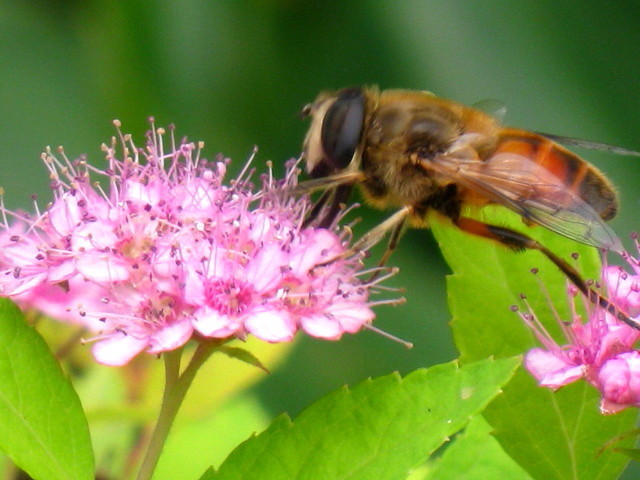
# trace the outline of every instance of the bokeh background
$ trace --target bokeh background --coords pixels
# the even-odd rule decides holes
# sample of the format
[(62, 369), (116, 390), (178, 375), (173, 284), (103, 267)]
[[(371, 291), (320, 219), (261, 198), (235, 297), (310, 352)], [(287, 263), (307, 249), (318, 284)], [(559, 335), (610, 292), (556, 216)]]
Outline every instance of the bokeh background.
[[(386, 2), (381, 0), (303, 1), (186, 1), (96, 0), (19, 2), (0, 0), (0, 170), (7, 206), (30, 208), (32, 192), (48, 199), (47, 178), (38, 158), (44, 146), (63, 145), (71, 158), (86, 152), (91, 160), (101, 159), (100, 144), (113, 136), (112, 119), (120, 119), (125, 129), (141, 140), (151, 114), (160, 126), (175, 123), (179, 134), (206, 141), (208, 157), (222, 151), (239, 165), (258, 144), (258, 166), (271, 159), (278, 165), (297, 155), (307, 126), (297, 112), (321, 90), (373, 83), (383, 88), (425, 89), (470, 105), (484, 99), (498, 99), (508, 107), (505, 123), (523, 128), (609, 143), (640, 150), (640, 3), (631, 1), (587, 2), (580, 0), (495, 0), (491, 2), (456, 0)], [(447, 269), (428, 231), (410, 231), (391, 261), (402, 270), (389, 284), (405, 288), (406, 305), (380, 308), (377, 326), (416, 344), (412, 351), (368, 331), (333, 343), (300, 338), (288, 360), (252, 388), (270, 414), (286, 411), (294, 415), (312, 400), (342, 385), (395, 371), (406, 372), (457, 357), (449, 331), (444, 283)], [(604, 171), (621, 190), (622, 211), (612, 224), (629, 247), (628, 233), (640, 229), (640, 160), (591, 151), (579, 152)], [(386, 214), (362, 208), (356, 214), (365, 218), (356, 231), (362, 233)]]

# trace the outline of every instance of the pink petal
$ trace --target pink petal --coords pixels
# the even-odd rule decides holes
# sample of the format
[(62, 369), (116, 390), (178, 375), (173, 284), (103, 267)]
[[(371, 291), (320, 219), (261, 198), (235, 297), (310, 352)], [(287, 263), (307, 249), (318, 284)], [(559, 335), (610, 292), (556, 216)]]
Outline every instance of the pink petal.
[(211, 207), (219, 200), (222, 193), (219, 188), (212, 187), (209, 181), (201, 179), (192, 179), (186, 186), (180, 185), (173, 188), (171, 192), (173, 196), (172, 201), (181, 206), (181, 212), (191, 218), (195, 215), (196, 218), (201, 218), (205, 216)]
[(322, 314), (313, 314), (315, 315), (306, 316), (301, 319), (301, 325), (307, 334), (317, 337), (332, 340), (336, 340), (340, 338), (344, 331), (341, 324), (335, 318)]
[(191, 268), (186, 271), (184, 294), (184, 301), (191, 305), (203, 305), (206, 303), (205, 286), (202, 276), (192, 269)]
[(151, 181), (148, 185), (144, 185), (137, 181), (128, 180), (123, 183), (122, 189), (124, 193), (123, 200), (127, 200), (132, 202), (135, 204), (144, 205), (148, 204), (154, 206), (158, 204), (162, 195), (161, 182), (157, 181)]
[(284, 275), (280, 267), (287, 265), (288, 257), (282, 250), (279, 245), (270, 244), (261, 249), (247, 266), (246, 277), (246, 281), (251, 284), (253, 289), (257, 292), (266, 292), (276, 288)]
[(15, 300), (23, 307), (35, 308), (51, 318), (61, 321), (69, 321), (79, 325), (83, 325), (94, 331), (98, 331), (104, 328), (104, 324), (94, 317), (89, 315), (83, 315), (79, 312), (93, 311), (108, 312), (110, 307), (99, 300), (107, 294), (107, 290), (93, 283), (85, 281), (78, 277), (74, 277), (65, 285), (44, 283), (16, 297)]
[(123, 260), (116, 257), (109, 253), (88, 252), (78, 256), (76, 265), (79, 272), (89, 280), (97, 282), (115, 282), (128, 280), (130, 275), (130, 268)]
[(580, 378), (584, 375), (584, 367), (569, 362), (563, 357), (542, 349), (537, 348), (529, 351), (525, 358), (525, 366), (529, 371), (540, 383), (540, 385), (556, 389), (568, 384)]
[(351, 333), (356, 333), (361, 329), (363, 324), (373, 321), (375, 317), (374, 311), (364, 303), (342, 302), (337, 301), (328, 307), (327, 312), (339, 321), (344, 331)]
[(285, 311), (272, 309), (265, 309), (261, 311), (257, 310), (248, 314), (244, 323), (245, 329), (260, 339), (270, 342), (283, 342), (292, 340), (296, 331), (295, 323), (289, 313)]
[(190, 322), (184, 319), (169, 325), (165, 325), (151, 336), (150, 345), (148, 352), (152, 354), (156, 354), (165, 351), (170, 351), (178, 348), (184, 345), (191, 337), (193, 332), (193, 328)]
[(628, 274), (620, 266), (612, 266), (604, 269), (603, 274), (604, 281), (608, 288), (612, 299), (619, 306), (632, 316), (640, 314), (640, 280), (637, 275)]
[(607, 404), (607, 408), (611, 410), (611, 404), (640, 406), (640, 354), (637, 350), (623, 353), (605, 362), (600, 369), (597, 376), (600, 389), (602, 393), (603, 399)]
[(316, 230), (310, 229), (306, 229), (301, 234), (301, 241), (296, 247), (291, 249), (291, 256), (290, 265), (294, 273), (298, 275), (303, 275), (308, 273), (310, 269), (339, 255), (344, 251), (339, 239), (334, 233), (329, 230), (321, 229)]
[(73, 230), (71, 237), (71, 245), (73, 250), (77, 252), (92, 251), (97, 250), (102, 251), (115, 246), (120, 239), (118, 235), (114, 230), (115, 222), (91, 222), (82, 224)]
[(81, 211), (78, 205), (78, 198), (69, 192), (65, 192), (62, 197), (57, 199), (51, 206), (48, 213), (50, 222), (52, 227), (60, 236), (64, 237), (71, 233), (79, 224), (81, 220)]
[(162, 245), (156, 249), (152, 263), (152, 268), (154, 273), (160, 277), (163, 277), (169, 279), (176, 277), (182, 276), (183, 268), (182, 264), (176, 262), (175, 254), (174, 254), (170, 245)]
[[(37, 246), (30, 241), (13, 242), (8, 241), (1, 244), (0, 257), (2, 264), (16, 266), (29, 265), (33, 265), (35, 258), (41, 253)], [(21, 235), (19, 232), (15, 235)]]
[(47, 273), (41, 270), (33, 274), (29, 275), (22, 272), (20, 278), (15, 278), (12, 272), (0, 272), (0, 294), (3, 296), (7, 296), (20, 295), (38, 286), (47, 280)]
[(600, 405), (600, 410), (601, 414), (606, 415), (610, 415), (618, 413), (623, 410), (630, 407), (632, 405), (619, 404), (610, 401), (602, 397)]
[(251, 217), (251, 228), (248, 233), (251, 240), (259, 245), (265, 241), (269, 241), (274, 229), (274, 224), (273, 220), (263, 213), (257, 212)]
[(239, 319), (222, 314), (216, 310), (206, 306), (197, 310), (194, 314), (193, 326), (198, 332), (207, 337), (220, 338), (225, 338), (238, 332), (243, 327)]
[(53, 283), (57, 283), (62, 281), (67, 280), (73, 276), (77, 272), (76, 263), (75, 259), (71, 258), (56, 264), (51, 265), (48, 271), (48, 280)]
[(134, 357), (141, 352), (147, 347), (149, 342), (148, 338), (142, 339), (116, 332), (109, 338), (101, 340), (93, 345), (92, 352), (97, 361), (105, 365), (112, 366), (122, 366), (128, 363)]

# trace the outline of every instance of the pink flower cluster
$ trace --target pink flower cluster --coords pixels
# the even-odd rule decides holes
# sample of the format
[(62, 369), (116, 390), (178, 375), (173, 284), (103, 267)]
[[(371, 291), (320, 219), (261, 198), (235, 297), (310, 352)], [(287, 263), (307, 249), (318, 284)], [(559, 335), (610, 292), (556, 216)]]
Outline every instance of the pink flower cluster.
[[(541, 386), (557, 389), (583, 377), (601, 392), (601, 413), (612, 414), (631, 406), (640, 407), (640, 352), (633, 347), (640, 336), (640, 331), (620, 322), (602, 308), (587, 304), (588, 319), (584, 324), (574, 308), (572, 321), (566, 323), (558, 319), (568, 343), (561, 347), (554, 341), (536, 317), (528, 313), (521, 313), (521, 317), (533, 330), (544, 348), (536, 348), (528, 352), (525, 359), (525, 366), (539, 382)], [(640, 263), (637, 259), (625, 254), (626, 259), (633, 273), (628, 273), (620, 266), (608, 266), (603, 269), (603, 282), (609, 293), (609, 300), (633, 318), (640, 318)], [(571, 305), (577, 293), (575, 287), (570, 287)]]
[(34, 307), (56, 319), (78, 323), (95, 332), (93, 354), (99, 362), (109, 365), (123, 365), (140, 352), (158, 353), (178, 348), (191, 339), (243, 337), (249, 333), (269, 342), (290, 341), (299, 328), (314, 336), (336, 340), (345, 332), (353, 333), (375, 318), (368, 299), (372, 282), (361, 281), (361, 262), (347, 255), (347, 241), (335, 225), (332, 229), (302, 228), (302, 221), (310, 206), (308, 200), (286, 193), (298, 182), (295, 164), (288, 164), (285, 180), (276, 181), (269, 172), (261, 178), (261, 188), (253, 187), (247, 165), (238, 177), (225, 183), (227, 161), (220, 159), (210, 162), (199, 156), (202, 145), (171, 139), (171, 145), (165, 152), (164, 130), (150, 131), (145, 149), (136, 148), (129, 136), (120, 135), (103, 147), (109, 166), (101, 170), (81, 158), (72, 162), (60, 151), (61, 160), (48, 151), (42, 156), (51, 176), (54, 199), (45, 212), (32, 216), (1, 208), (4, 217), (0, 239), (0, 295), (12, 298), (24, 307)]

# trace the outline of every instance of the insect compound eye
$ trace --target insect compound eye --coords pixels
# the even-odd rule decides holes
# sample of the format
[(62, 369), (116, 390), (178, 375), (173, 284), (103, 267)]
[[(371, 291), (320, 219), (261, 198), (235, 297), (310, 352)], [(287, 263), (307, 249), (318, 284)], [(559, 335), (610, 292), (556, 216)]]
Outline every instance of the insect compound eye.
[(334, 170), (344, 169), (349, 163), (359, 143), (363, 128), (365, 111), (365, 99), (361, 88), (342, 89), (335, 102), (329, 108), (325, 115), (322, 126), (321, 135), (322, 147), (326, 156), (326, 160)]

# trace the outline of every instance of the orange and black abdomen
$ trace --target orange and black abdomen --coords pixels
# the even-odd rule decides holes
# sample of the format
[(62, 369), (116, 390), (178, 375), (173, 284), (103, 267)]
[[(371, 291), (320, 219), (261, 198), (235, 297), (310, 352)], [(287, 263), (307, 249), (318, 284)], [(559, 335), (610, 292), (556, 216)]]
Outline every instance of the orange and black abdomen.
[(557, 143), (538, 134), (517, 129), (503, 128), (499, 136), (496, 148), (491, 154), (506, 153), (517, 154), (536, 163), (555, 175), (567, 188), (579, 196), (597, 212), (605, 220), (611, 220), (616, 214), (618, 206), (616, 191), (607, 179), (597, 168)]

